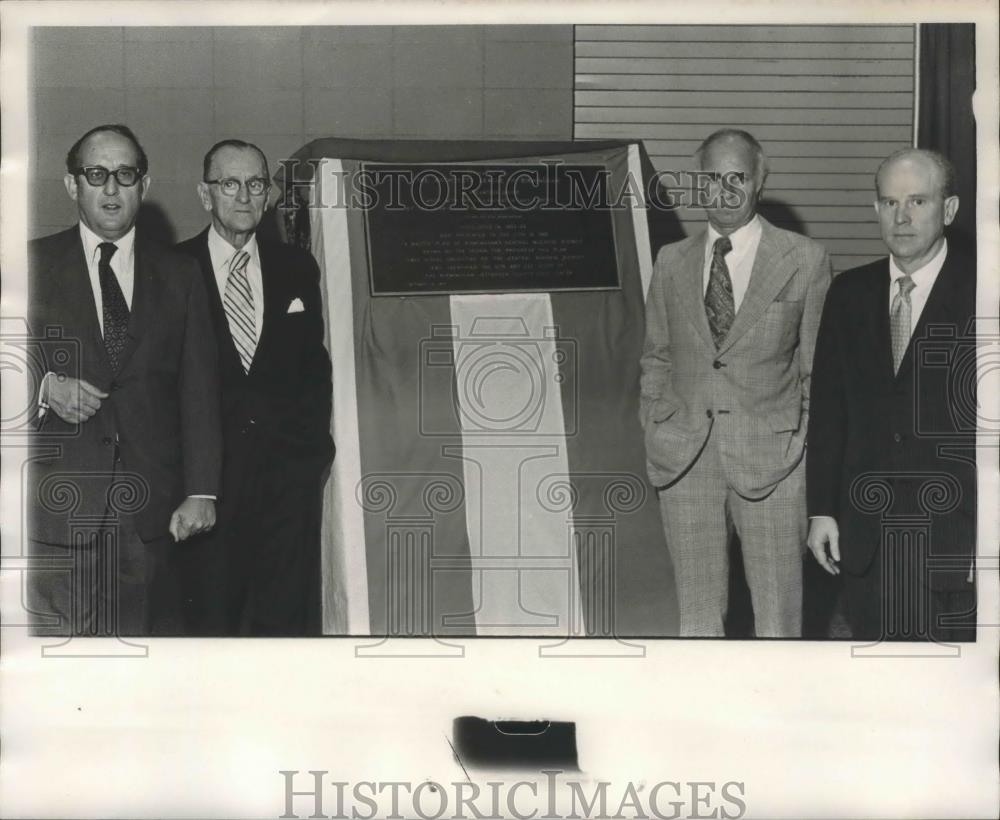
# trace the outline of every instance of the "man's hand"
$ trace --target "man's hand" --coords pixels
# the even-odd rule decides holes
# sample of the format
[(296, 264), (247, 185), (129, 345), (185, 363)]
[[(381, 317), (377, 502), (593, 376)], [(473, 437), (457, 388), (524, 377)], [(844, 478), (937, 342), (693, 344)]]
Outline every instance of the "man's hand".
[[(840, 560), (839, 539), (839, 529), (835, 519), (828, 516), (818, 516), (811, 519), (807, 543), (816, 560), (824, 570), (833, 575), (841, 573), (838, 564)], [(828, 556), (826, 546), (829, 545), (829, 554)]]
[(182, 541), (192, 536), (209, 530), (214, 527), (216, 520), (215, 501), (209, 498), (187, 497), (173, 513), (170, 520), (169, 531), (176, 543)]
[(44, 398), (50, 408), (64, 421), (71, 424), (76, 424), (84, 422), (91, 418), (99, 409), (102, 401), (108, 395), (86, 381), (53, 373), (47, 375), (44, 393)]

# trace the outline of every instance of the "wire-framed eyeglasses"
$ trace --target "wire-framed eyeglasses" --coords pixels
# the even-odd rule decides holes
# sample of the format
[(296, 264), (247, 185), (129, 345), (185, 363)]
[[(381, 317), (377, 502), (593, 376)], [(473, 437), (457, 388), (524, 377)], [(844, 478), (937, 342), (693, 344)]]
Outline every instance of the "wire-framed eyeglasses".
[(265, 193), (270, 187), (270, 183), (267, 179), (259, 177), (254, 177), (244, 181), (236, 178), (226, 178), (210, 180), (203, 180), (207, 184), (218, 185), (222, 193), (227, 196), (232, 197), (237, 195), (241, 187), (245, 185), (248, 194), (252, 196), (259, 196)]

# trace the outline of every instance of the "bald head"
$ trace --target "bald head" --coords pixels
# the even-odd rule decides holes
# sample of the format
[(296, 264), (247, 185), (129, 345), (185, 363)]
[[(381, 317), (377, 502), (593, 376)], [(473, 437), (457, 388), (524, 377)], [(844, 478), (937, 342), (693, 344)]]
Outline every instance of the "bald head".
[(716, 152), (720, 152), (741, 154), (749, 159), (754, 169), (755, 176), (762, 184), (768, 173), (767, 158), (761, 145), (750, 133), (743, 130), (726, 128), (712, 133), (703, 141), (694, 154), (696, 161), (703, 170), (706, 166), (706, 158)]
[(889, 155), (879, 166), (875, 175), (875, 185), (877, 194), (880, 190), (880, 180), (884, 173), (897, 164), (901, 164), (920, 169), (925, 173), (932, 175), (943, 197), (947, 198), (957, 195), (956, 174), (953, 163), (941, 153), (927, 149), (903, 148)]

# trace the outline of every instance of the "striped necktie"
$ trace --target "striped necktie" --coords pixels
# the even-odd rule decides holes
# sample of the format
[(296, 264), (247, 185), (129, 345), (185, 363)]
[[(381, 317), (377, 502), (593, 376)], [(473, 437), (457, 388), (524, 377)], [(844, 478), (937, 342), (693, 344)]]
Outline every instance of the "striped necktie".
[(904, 357), (910, 341), (912, 315), (911, 294), (916, 285), (912, 278), (907, 274), (898, 279), (898, 290), (891, 304), (890, 319), (891, 338), (894, 367), (894, 373), (898, 373), (900, 365)]
[(709, 325), (716, 348), (720, 347), (731, 327), (735, 317), (735, 304), (732, 283), (724, 256), (732, 250), (732, 243), (729, 237), (720, 237), (714, 244), (708, 284), (704, 301)]
[(257, 341), (253, 297), (246, 271), (250, 256), (248, 252), (240, 250), (235, 253), (230, 261), (224, 296), (224, 308), (231, 335), (245, 372), (249, 371), (255, 352)]

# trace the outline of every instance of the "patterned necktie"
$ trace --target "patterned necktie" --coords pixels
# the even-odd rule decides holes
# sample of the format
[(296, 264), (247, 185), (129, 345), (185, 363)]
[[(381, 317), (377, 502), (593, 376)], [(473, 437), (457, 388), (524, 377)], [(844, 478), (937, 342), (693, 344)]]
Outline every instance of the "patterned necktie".
[(721, 346), (733, 323), (735, 316), (735, 306), (731, 279), (724, 257), (732, 248), (731, 240), (727, 237), (720, 237), (714, 244), (708, 285), (704, 300), (709, 326), (717, 348)]
[(98, 268), (102, 300), (103, 333), (104, 343), (112, 370), (117, 373), (126, 346), (129, 317), (129, 309), (117, 278), (109, 263), (118, 249), (113, 243), (103, 242), (99, 244), (100, 256)]
[(246, 271), (250, 256), (247, 251), (237, 251), (231, 259), (224, 294), (224, 308), (233, 341), (245, 372), (249, 371), (256, 348), (257, 340), (255, 325), (253, 298)]
[(912, 309), (910, 294), (916, 285), (910, 275), (905, 275), (898, 279), (899, 287), (891, 305), (890, 322), (892, 348), (894, 367), (894, 373), (897, 373), (910, 341)]

